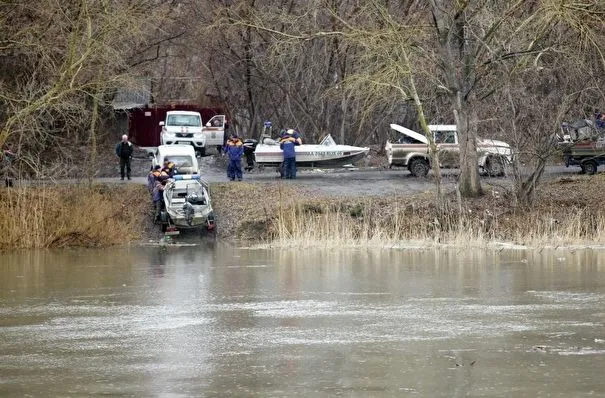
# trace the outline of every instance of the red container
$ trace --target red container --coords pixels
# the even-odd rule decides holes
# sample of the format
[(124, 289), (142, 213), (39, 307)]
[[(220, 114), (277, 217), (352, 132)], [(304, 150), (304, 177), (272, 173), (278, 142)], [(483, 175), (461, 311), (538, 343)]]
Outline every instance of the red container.
[(204, 124), (213, 116), (220, 114), (225, 114), (222, 108), (203, 108), (193, 104), (171, 104), (169, 105), (157, 105), (149, 107), (130, 109), (128, 112), (128, 134), (130, 139), (135, 145), (143, 147), (154, 147), (160, 145), (160, 136), (161, 128), (158, 123), (165, 120), (166, 113), (173, 110), (194, 111), (200, 113)]

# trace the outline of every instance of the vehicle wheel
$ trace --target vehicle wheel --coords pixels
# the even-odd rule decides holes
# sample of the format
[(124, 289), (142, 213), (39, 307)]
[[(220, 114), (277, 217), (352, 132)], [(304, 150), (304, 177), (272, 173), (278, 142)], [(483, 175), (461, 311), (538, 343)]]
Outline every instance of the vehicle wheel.
[(204, 147), (197, 150), (197, 152), (199, 157), (204, 157), (206, 154), (206, 148)]
[(490, 156), (486, 161), (485, 169), (488, 175), (492, 177), (499, 177), (504, 175), (504, 163), (502, 158)]
[(427, 160), (422, 158), (414, 158), (409, 162), (408, 168), (411, 174), (416, 177), (426, 177), (430, 169), (430, 166)]
[(581, 167), (584, 172), (589, 175), (594, 175), (597, 171), (598, 164), (594, 161), (588, 161), (583, 163), (582, 163)]

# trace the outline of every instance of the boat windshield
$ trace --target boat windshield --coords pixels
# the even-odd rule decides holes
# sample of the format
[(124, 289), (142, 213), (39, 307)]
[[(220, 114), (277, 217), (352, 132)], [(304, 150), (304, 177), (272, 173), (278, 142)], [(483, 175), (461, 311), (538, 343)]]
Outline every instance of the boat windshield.
[(193, 162), (191, 157), (189, 156), (188, 156), (169, 155), (165, 156), (164, 160), (168, 159), (175, 164), (176, 168), (183, 167), (191, 167), (193, 166)]
[(320, 143), (320, 145), (325, 146), (332, 146), (336, 145), (335, 141), (334, 140), (329, 133), (328, 135), (323, 138)]

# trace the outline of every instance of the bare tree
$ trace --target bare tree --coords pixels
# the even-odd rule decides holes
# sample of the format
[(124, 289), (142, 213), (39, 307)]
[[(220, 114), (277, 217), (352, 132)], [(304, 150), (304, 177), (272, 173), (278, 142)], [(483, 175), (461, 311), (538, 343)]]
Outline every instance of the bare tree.
[(0, 10), (0, 28), (5, 34), (0, 40), (0, 108), (4, 110), (0, 115), (0, 146), (8, 139), (19, 143), (22, 148), (21, 159), (36, 171), (40, 162), (50, 150), (57, 155), (62, 147), (88, 142), (91, 146), (90, 160), (94, 160), (98, 133), (97, 108), (105, 106), (117, 88), (131, 86), (138, 80), (132, 78), (133, 69), (129, 64), (138, 47), (144, 47), (153, 35), (165, 14), (165, 8), (153, 1), (130, 0), (117, 2), (84, 0), (61, 1), (26, 1), (3, 3)]

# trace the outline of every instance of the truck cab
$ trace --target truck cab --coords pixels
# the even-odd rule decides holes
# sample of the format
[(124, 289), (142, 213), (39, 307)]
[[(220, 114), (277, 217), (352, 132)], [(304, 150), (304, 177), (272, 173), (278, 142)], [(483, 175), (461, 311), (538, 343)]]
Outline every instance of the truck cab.
[(161, 145), (156, 148), (152, 162), (152, 167), (157, 165), (162, 166), (167, 159), (175, 164), (175, 174), (182, 175), (199, 175), (199, 166), (195, 152), (195, 151), (192, 145), (184, 144), (174, 144), (170, 145)]
[(581, 172), (591, 175), (596, 174), (598, 166), (605, 164), (605, 130), (597, 128), (594, 122), (588, 119), (581, 119), (571, 123), (565, 122), (561, 124), (561, 134), (557, 134), (557, 145), (563, 156), (567, 167), (572, 166), (580, 166)]
[(167, 111), (165, 121), (158, 122), (161, 127), (160, 140), (160, 145), (189, 145), (193, 147), (196, 153), (203, 157), (206, 151), (206, 137), (203, 131), (201, 114), (199, 112), (187, 111), (180, 111)]

